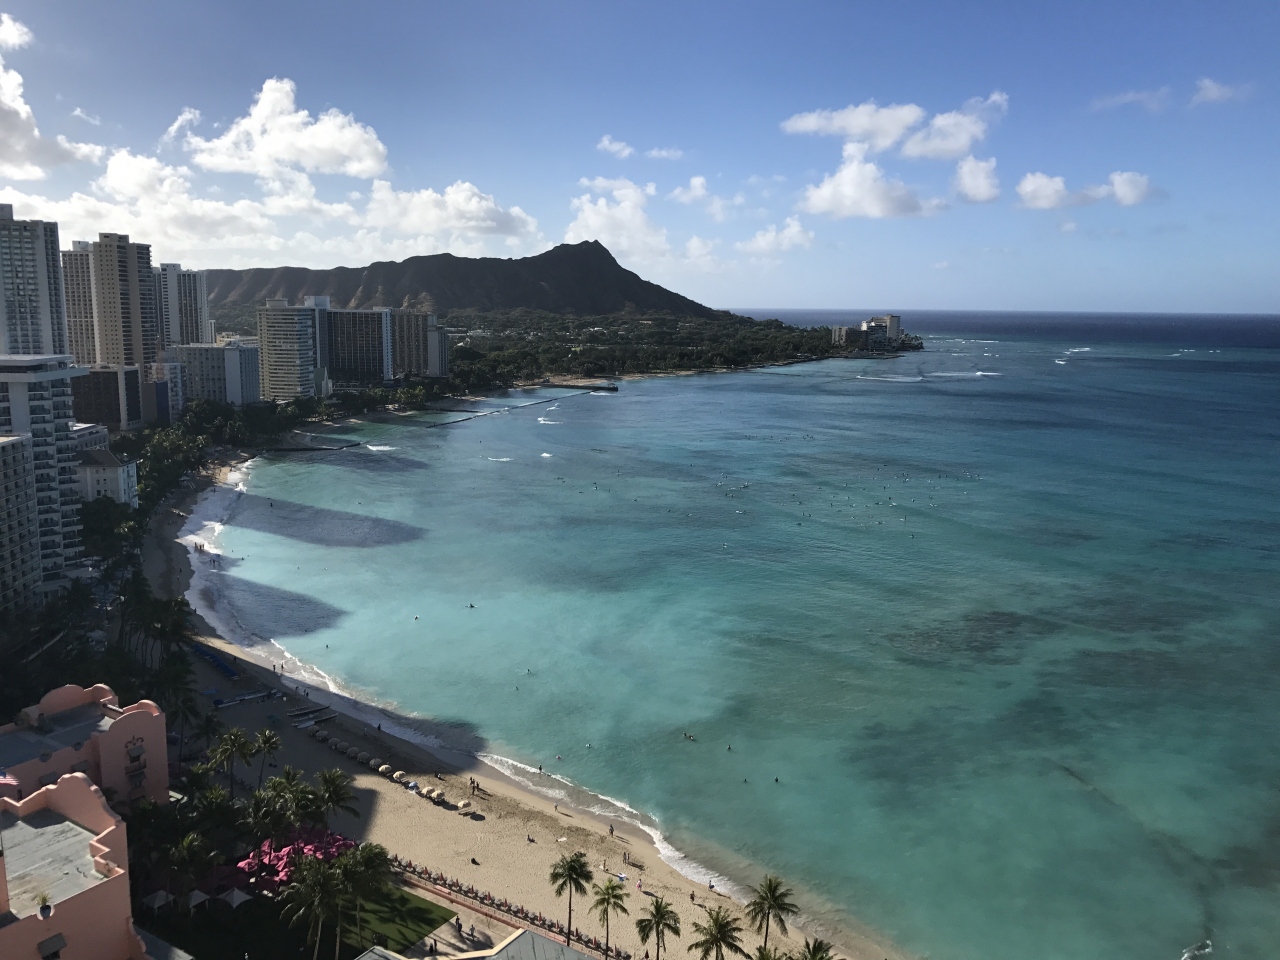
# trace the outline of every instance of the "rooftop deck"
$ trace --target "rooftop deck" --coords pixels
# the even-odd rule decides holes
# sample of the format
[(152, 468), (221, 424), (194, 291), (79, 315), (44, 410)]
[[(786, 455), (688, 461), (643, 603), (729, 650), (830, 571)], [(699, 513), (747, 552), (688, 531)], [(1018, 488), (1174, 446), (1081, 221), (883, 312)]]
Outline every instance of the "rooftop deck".
[(88, 742), (93, 734), (104, 732), (111, 727), (114, 717), (99, 704), (91, 703), (59, 713), (45, 716), (42, 728), (27, 727), (0, 734), (0, 769), (11, 767), (76, 744)]
[(0, 813), (0, 841), (3, 845), (10, 901), (10, 912), (19, 919), (38, 911), (37, 898), (41, 893), (48, 893), (54, 906), (105, 879), (95, 868), (89, 845), (95, 834), (52, 810), (41, 809), (21, 819), (8, 812)]

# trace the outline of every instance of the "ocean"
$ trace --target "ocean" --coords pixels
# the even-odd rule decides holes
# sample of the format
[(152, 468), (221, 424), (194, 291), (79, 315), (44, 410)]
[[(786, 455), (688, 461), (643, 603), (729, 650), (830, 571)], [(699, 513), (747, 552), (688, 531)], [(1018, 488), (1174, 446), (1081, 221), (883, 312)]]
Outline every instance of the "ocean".
[[(1208, 936), (1224, 956), (1271, 958), (1280, 939), (1280, 617), (1280, 323), (1273, 318), (1191, 318), (903, 313), (904, 328), (925, 336), (926, 351), (887, 361), (830, 360), (742, 372), (623, 381), (617, 394), (528, 389), (442, 411), (332, 427), (325, 439), (359, 444), (337, 452), (259, 457), (242, 471), (238, 488), (203, 501), (189, 530), (223, 555), (216, 570), (201, 557), (190, 597), (229, 638), (295, 657), (301, 671), (410, 716), (430, 717), (517, 776), (540, 763), (601, 807), (645, 823), (689, 872), (744, 885), (766, 868), (797, 886), (811, 918), (870, 926), (917, 955), (958, 960), (1169, 958)], [(843, 313), (747, 311), (813, 325), (847, 319)]]

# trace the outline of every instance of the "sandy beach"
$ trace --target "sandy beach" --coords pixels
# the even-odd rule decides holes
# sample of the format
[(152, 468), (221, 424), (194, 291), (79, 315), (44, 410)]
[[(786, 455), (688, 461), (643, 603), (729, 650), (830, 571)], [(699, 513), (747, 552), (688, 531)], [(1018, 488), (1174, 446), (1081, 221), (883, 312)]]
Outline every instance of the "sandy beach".
[[(273, 685), (286, 690), (288, 699), (232, 706), (219, 712), (224, 723), (253, 733), (271, 724), (282, 736), (282, 751), (263, 772), (267, 777), (287, 764), (310, 773), (335, 765), (354, 775), (360, 818), (341, 817), (334, 827), (354, 839), (380, 842), (392, 853), (564, 922), (568, 903), (554, 896), (547, 879), (552, 863), (565, 852), (584, 851), (599, 883), (607, 873), (626, 876), (630, 915), (613, 921), (611, 942), (641, 958), (646, 955), (633, 923), (649, 896), (662, 896), (672, 903), (681, 917), (685, 936), (667, 945), (681, 956), (707, 906), (725, 906), (742, 917), (742, 905), (728, 895), (693, 881), (662, 860), (651, 836), (631, 823), (606, 820), (564, 801), (557, 805), (468, 753), (424, 748), (379, 730), (374, 722), (343, 715), (323, 727), (423, 783), (430, 779), (453, 803), (470, 798), (477, 814), (470, 818), (431, 803), (316, 741), (307, 731), (293, 729), (286, 714), (300, 705), (335, 702), (335, 695), (298, 677), (296, 661), (282, 664), (225, 640), (197, 615), (195, 623), (201, 641), (237, 659), (242, 677), (232, 683), (201, 660), (195, 661), (202, 709), (212, 709), (212, 700)], [(199, 496), (251, 455), (243, 452), (221, 459), (193, 488), (174, 495), (156, 510), (143, 547), (143, 567), (158, 596), (185, 596), (192, 580), (192, 565), (179, 534)], [(789, 937), (772, 931), (769, 944), (785, 951), (800, 948), (806, 935), (818, 935), (836, 944), (836, 954), (853, 960), (905, 960), (909, 955), (865, 931), (814, 923), (791, 923)], [(464, 913), (465, 923), (477, 922), (477, 942), (439, 945), (445, 951), (483, 948), (484, 940), (504, 934), (496, 925)], [(586, 934), (603, 937), (603, 926), (587, 915), (585, 898), (574, 898), (574, 925)], [(752, 952), (760, 941), (743, 918), (745, 947)], [(259, 768), (239, 773), (241, 778), (257, 784)], [(472, 796), (469, 779), (478, 779), (482, 789)]]

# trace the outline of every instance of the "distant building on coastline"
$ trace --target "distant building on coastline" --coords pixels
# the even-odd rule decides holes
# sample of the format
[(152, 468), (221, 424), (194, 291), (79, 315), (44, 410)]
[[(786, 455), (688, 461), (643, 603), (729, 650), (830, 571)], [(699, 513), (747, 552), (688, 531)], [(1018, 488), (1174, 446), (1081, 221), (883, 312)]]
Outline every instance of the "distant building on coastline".
[(167, 355), (181, 363), (184, 369), (184, 386), (187, 400), (201, 399), (241, 406), (261, 401), (260, 372), (260, 349), (256, 342), (247, 339), (225, 338), (216, 343), (187, 344), (168, 349)]
[(328, 374), (328, 319), (329, 297), (309, 297), (300, 305), (290, 305), (286, 299), (269, 299), (257, 311), (257, 327), (259, 350), (260, 387), (263, 399), (280, 402), (309, 397), (323, 398), (332, 392), (332, 384)]
[(83, 422), (103, 424), (113, 431), (121, 432), (139, 429), (144, 424), (144, 387), (154, 391), (154, 384), (145, 383), (140, 368), (132, 365), (100, 365), (88, 369), (80, 368), (83, 375), (73, 383), (75, 418)]
[(209, 310), (206, 275), (204, 271), (185, 270), (178, 263), (163, 263), (153, 269), (156, 293), (159, 328), (163, 349), (185, 344), (214, 342), (214, 330)]
[(438, 325), (434, 314), (399, 308), (376, 308), (356, 310), (342, 310), (330, 308), (328, 312), (328, 352), (330, 377), (336, 385), (356, 387), (377, 385), (407, 376), (447, 377), (448, 365), (447, 336)]
[(833, 345), (846, 345), (850, 328), (846, 326), (832, 326), (831, 331)]

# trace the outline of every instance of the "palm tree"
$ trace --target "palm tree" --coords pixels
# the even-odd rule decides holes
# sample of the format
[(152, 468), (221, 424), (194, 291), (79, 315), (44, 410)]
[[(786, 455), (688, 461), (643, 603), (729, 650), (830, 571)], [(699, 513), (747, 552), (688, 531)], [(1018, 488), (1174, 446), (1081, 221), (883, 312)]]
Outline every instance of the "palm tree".
[(166, 851), (165, 859), (171, 873), (178, 879), (180, 897), (190, 892), (187, 887), (194, 889), (195, 883), (214, 862), (215, 856), (211, 851), (208, 843), (201, 834), (193, 832), (188, 834), (177, 844)]
[(267, 780), (263, 790), (271, 799), (286, 825), (291, 829), (306, 824), (319, 826), (323, 821), (318, 791), (303, 780), (300, 771), (287, 765), (280, 774)]
[(203, 717), (196, 730), (196, 735), (204, 741), (206, 750), (210, 747), (211, 742), (222, 733), (224, 726), (216, 713), (211, 711)]
[(279, 735), (273, 730), (265, 728), (259, 731), (253, 743), (253, 752), (262, 757), (260, 768), (259, 781), (258, 785), (261, 789), (266, 764), (269, 758), (273, 758), (281, 747), (281, 741)]
[(640, 918), (636, 921), (636, 929), (642, 944), (647, 945), (651, 936), (655, 941), (655, 951), (654, 960), (660, 960), (661, 951), (665, 945), (665, 934), (670, 933), (677, 937), (681, 936), (680, 918), (669, 903), (660, 897), (656, 897), (641, 914)]
[(342, 888), (340, 877), (332, 865), (309, 857), (298, 860), (289, 885), (282, 896), (284, 906), (281, 915), (289, 920), (291, 926), (306, 921), (308, 928), (308, 940), (315, 940), (312, 960), (317, 959), (324, 923), (339, 916), (341, 908)]
[(390, 856), (384, 846), (373, 843), (365, 843), (338, 856), (337, 862), (343, 872), (349, 892), (354, 900), (356, 909), (357, 937), (363, 948), (361, 909), (364, 901), (377, 899), (384, 892), (392, 877)]
[(231, 799), (234, 803), (234, 764), (237, 758), (248, 764), (251, 760), (253, 745), (243, 730), (237, 727), (229, 730), (222, 736), (212, 756), (214, 765), (226, 767), (228, 778), (228, 790)]
[(781, 934), (785, 936), (787, 932), (786, 918), (798, 914), (799, 908), (789, 899), (794, 893), (775, 875), (766, 875), (759, 885), (753, 891), (753, 895), (746, 905), (746, 914), (757, 933), (762, 932), (764, 936), (763, 945), (767, 948), (771, 921), (776, 924)]
[(775, 948), (771, 948), (761, 944), (752, 956), (752, 960), (793, 960), (790, 955), (781, 953)]
[(550, 882), (557, 897), (561, 897), (567, 889), (569, 896), (568, 924), (566, 931), (566, 944), (569, 944), (572, 931), (572, 906), (574, 893), (583, 894), (587, 892), (587, 884), (593, 880), (594, 875), (587, 862), (585, 853), (578, 851), (571, 855), (563, 855), (553, 864), (550, 873)]
[(321, 815), (326, 819), (330, 813), (345, 813), (358, 818), (360, 813), (353, 804), (357, 795), (350, 789), (354, 778), (339, 768), (320, 771), (315, 777)]
[(725, 908), (717, 906), (708, 909), (705, 923), (693, 923), (693, 929), (701, 938), (687, 946), (688, 951), (698, 953), (700, 960), (706, 960), (713, 956), (718, 960), (724, 960), (726, 953), (743, 957), (749, 956), (741, 945), (742, 928), (739, 919), (728, 912)]
[(803, 947), (791, 956), (793, 960), (834, 960), (832, 949), (832, 944), (819, 938), (812, 940), (806, 938)]
[(594, 898), (590, 911), (600, 918), (605, 926), (605, 957), (609, 956), (610, 919), (611, 915), (630, 915), (624, 903), (629, 896), (621, 882), (611, 876), (603, 885), (593, 884), (592, 891)]

